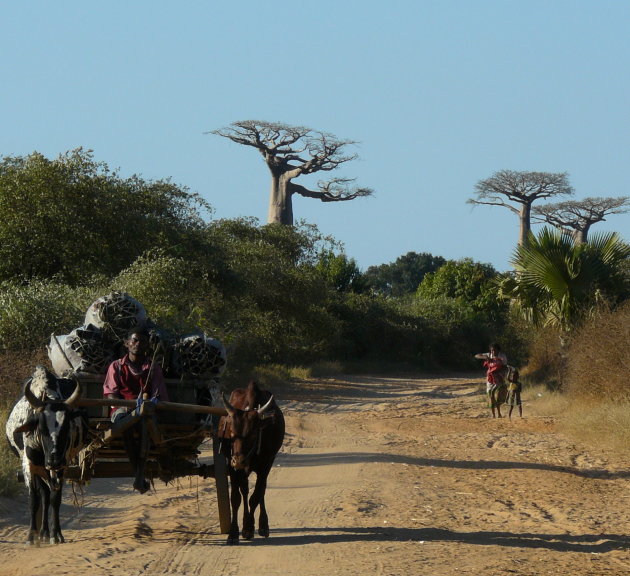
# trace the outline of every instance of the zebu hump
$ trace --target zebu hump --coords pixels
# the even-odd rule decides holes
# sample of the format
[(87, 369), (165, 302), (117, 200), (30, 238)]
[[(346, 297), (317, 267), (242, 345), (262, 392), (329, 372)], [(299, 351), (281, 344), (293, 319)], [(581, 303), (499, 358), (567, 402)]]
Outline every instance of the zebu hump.
[(26, 399), (23, 396), (16, 404), (9, 415), (6, 424), (5, 429), (8, 441), (11, 446), (20, 453), (22, 453), (24, 449), (23, 433), (16, 433), (16, 430), (25, 424), (30, 417), (34, 414), (34, 410)]

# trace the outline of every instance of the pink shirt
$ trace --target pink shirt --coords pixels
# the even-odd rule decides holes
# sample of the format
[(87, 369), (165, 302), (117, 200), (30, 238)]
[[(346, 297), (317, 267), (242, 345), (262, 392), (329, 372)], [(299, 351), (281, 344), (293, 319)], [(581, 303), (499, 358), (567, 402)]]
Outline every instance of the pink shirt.
[(126, 354), (122, 359), (116, 360), (110, 364), (103, 385), (103, 394), (106, 398), (109, 394), (126, 399), (136, 400), (141, 394), (147, 392), (150, 398), (155, 397), (163, 401), (168, 401), (168, 394), (160, 364), (152, 364), (150, 360), (146, 359), (140, 372), (133, 367)]
[(507, 359), (505, 355), (501, 353), (495, 357), (484, 360), (484, 365), (487, 369), (487, 382), (490, 384), (496, 384), (498, 385), (503, 384), (504, 380), (503, 373), (504, 369), (507, 365)]

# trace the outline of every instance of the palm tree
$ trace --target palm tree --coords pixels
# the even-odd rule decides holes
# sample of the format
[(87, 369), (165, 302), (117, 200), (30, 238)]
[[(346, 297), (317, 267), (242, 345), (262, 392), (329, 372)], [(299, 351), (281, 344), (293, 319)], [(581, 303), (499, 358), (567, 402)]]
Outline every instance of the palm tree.
[(512, 261), (515, 271), (514, 275), (501, 284), (501, 293), (510, 299), (525, 317), (535, 324), (558, 327), (564, 335), (577, 325), (601, 304), (615, 305), (630, 297), (630, 280), (624, 271), (630, 257), (630, 246), (621, 239), (617, 233), (605, 233), (591, 236), (588, 243), (576, 243), (571, 235), (545, 227), (536, 237), (531, 233), (527, 243), (516, 248)]

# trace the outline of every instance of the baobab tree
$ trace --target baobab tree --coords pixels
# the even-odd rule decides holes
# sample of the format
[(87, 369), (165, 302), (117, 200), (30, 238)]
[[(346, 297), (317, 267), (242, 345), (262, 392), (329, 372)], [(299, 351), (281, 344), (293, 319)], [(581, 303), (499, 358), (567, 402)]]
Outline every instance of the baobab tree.
[(358, 144), (351, 140), (342, 140), (330, 134), (299, 126), (291, 126), (280, 123), (250, 120), (235, 122), (225, 128), (209, 132), (227, 138), (233, 142), (256, 148), (262, 156), (271, 174), (271, 184), (267, 223), (293, 224), (292, 196), (296, 194), (326, 202), (350, 201), (356, 198), (373, 194), (371, 188), (350, 188), (355, 179), (337, 178), (318, 182), (316, 191), (292, 182), (300, 176), (334, 170), (343, 164), (357, 158), (356, 154), (345, 153), (346, 148)]
[(534, 207), (532, 213), (532, 219), (539, 222), (546, 222), (564, 232), (572, 235), (576, 243), (583, 243), (587, 241), (589, 231), (592, 225), (605, 220), (607, 215), (627, 213), (630, 208), (630, 197), (589, 197), (582, 200), (567, 201)]
[(561, 195), (573, 195), (573, 190), (568, 181), (568, 173), (525, 172), (502, 170), (493, 174), (490, 178), (479, 181), (475, 186), (476, 198), (471, 198), (467, 202), (471, 204), (479, 204), (504, 207), (518, 215), (520, 223), (519, 245), (526, 245), (531, 228), (531, 216), (532, 204), (539, 200)]

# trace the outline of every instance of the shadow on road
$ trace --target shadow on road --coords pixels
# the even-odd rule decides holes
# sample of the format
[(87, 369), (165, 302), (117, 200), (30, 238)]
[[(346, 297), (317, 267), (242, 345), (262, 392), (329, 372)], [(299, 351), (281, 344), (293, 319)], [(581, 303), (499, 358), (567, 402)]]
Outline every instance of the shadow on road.
[(561, 466), (531, 462), (480, 460), (445, 460), (415, 457), (393, 454), (385, 454), (369, 452), (345, 452), (337, 453), (309, 455), (301, 454), (280, 454), (276, 462), (282, 467), (301, 467), (343, 464), (382, 463), (395, 463), (413, 466), (447, 468), (471, 470), (490, 470), (521, 469), (538, 470), (571, 474), (581, 477), (607, 479), (630, 478), (630, 470), (611, 472), (604, 469), (591, 469), (585, 470), (568, 466)]
[(436, 542), (454, 542), (473, 545), (527, 548), (541, 548), (561, 552), (574, 552), (591, 554), (608, 552), (614, 550), (630, 548), (630, 536), (614, 534), (581, 535), (493, 532), (474, 531), (470, 532), (458, 532), (442, 529), (422, 528), (416, 529), (388, 527), (367, 527), (363, 528), (319, 528), (275, 529), (268, 543), (277, 546), (287, 545), (324, 544), (364, 541), (386, 542), (399, 541)]

